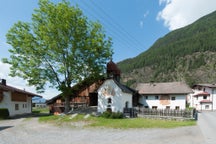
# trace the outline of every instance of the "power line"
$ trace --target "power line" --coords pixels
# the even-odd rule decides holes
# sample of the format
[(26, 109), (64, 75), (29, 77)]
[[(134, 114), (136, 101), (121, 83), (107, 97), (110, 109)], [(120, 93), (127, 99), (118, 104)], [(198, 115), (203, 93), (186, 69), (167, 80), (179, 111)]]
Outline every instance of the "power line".
[[(127, 46), (134, 47), (134, 44), (132, 44), (131, 45), (130, 40), (126, 39), (128, 38), (124, 36), (124, 34), (118, 32), (118, 28), (110, 21), (109, 20), (107, 21), (106, 17), (103, 16), (105, 15), (101, 15), (101, 12), (97, 12), (96, 10), (98, 9), (95, 9), (91, 6), (85, 2), (83, 1), (82, 1), (86, 6), (88, 9), (91, 8), (91, 10), (89, 14), (92, 12), (94, 13), (90, 15), (94, 17), (97, 19), (99, 19), (97, 18), (104, 20), (100, 22), (102, 23), (102, 24), (106, 26), (107, 29), (109, 29), (109, 32), (114, 35), (113, 36), (114, 38), (115, 36), (118, 41), (122, 41), (123, 38), (124, 40), (124, 42), (127, 43)], [(97, 13), (96, 15), (94, 14)]]
[[(105, 25), (107, 29), (108, 29), (112, 36), (114, 38), (120, 42), (120, 44), (127, 48), (133, 49), (131, 50), (137, 49), (142, 51), (143, 50), (142, 47), (143, 47), (141, 43), (133, 36), (128, 32), (119, 24), (110, 16), (99, 6), (94, 2), (92, 0), (91, 3), (87, 3), (86, 1), (78, 1), (81, 2), (79, 6), (89, 14), (96, 19), (97, 19), (101, 20), (102, 18), (102, 21), (99, 21), (104, 25)], [(92, 5), (93, 3), (93, 7)]]
[(142, 46), (142, 44), (132, 35), (127, 31), (117, 22), (109, 15), (99, 6), (93, 1), (91, 0), (92, 3), (101, 11), (103, 11), (101, 12), (105, 14), (104, 15), (108, 17), (114, 24), (116, 24), (117, 27), (121, 29), (122, 33), (123, 32), (129, 37), (134, 40), (137, 44), (137, 45)]

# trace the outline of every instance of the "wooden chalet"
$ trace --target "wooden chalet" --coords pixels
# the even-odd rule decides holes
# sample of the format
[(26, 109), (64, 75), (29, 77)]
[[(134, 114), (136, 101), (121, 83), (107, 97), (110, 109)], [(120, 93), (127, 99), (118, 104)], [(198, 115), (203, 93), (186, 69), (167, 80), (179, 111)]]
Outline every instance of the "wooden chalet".
[[(101, 77), (96, 80), (93, 78), (88, 78), (77, 84), (72, 87), (73, 94), (70, 95), (71, 99), (70, 100), (70, 104), (71, 108), (83, 107), (92, 106), (97, 106), (97, 90), (104, 80), (105, 79)], [(50, 113), (54, 113), (56, 114), (64, 112), (65, 102), (64, 98), (61, 93), (51, 99), (46, 101), (46, 103), (49, 107), (50, 111)]]

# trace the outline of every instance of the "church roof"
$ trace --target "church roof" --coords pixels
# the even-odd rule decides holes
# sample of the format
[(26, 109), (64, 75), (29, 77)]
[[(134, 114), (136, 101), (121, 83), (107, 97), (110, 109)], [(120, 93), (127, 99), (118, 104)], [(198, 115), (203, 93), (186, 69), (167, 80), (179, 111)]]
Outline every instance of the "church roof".
[(115, 63), (111, 60), (109, 60), (111, 61), (107, 63), (107, 72), (110, 73), (108, 72), (113, 72), (115, 74), (120, 75), (121, 71), (120, 70)]

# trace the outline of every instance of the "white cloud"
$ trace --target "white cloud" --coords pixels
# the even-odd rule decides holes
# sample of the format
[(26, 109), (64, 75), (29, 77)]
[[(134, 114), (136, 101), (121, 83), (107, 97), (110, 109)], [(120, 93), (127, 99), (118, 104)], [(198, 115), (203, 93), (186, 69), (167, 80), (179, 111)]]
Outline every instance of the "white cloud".
[[(37, 93), (34, 86), (28, 86), (27, 82), (21, 78), (17, 77), (13, 77), (9, 76), (10, 69), (10, 65), (8, 64), (2, 63), (0, 60), (0, 69), (1, 67), (0, 74), (0, 78), (2, 79), (6, 79), (7, 86), (8, 85), (21, 89), (24, 89), (29, 92), (31, 92), (37, 94)], [(39, 94), (37, 95), (42, 95), (44, 99), (49, 99), (59, 94), (60, 92), (59, 93), (56, 89), (48, 88), (47, 88), (45, 92), (46, 93)]]
[(159, 5), (162, 5), (163, 3), (167, 4), (171, 2), (173, 0), (159, 0)]
[(160, 5), (165, 4), (165, 6), (163, 10), (158, 13), (157, 20), (162, 20), (164, 21), (164, 25), (170, 29), (168, 30), (174, 30), (185, 26), (194, 22), (201, 17), (210, 13), (216, 10), (216, 0), (159, 0), (159, 3)]

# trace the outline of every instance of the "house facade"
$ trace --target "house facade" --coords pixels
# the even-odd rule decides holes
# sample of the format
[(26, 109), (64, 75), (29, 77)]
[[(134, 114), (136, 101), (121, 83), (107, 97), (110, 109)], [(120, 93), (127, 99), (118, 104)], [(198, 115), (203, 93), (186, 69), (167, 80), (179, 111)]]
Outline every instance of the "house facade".
[(189, 86), (182, 82), (167, 82), (165, 83), (139, 83), (136, 88), (136, 89), (140, 95), (139, 100), (139, 104), (144, 107), (146, 108), (155, 109), (177, 109), (175, 110), (185, 109), (186, 107), (186, 99), (188, 94), (193, 92)]
[(132, 108), (133, 106), (133, 97), (134, 91), (133, 91), (127, 87), (121, 84), (117, 81), (114, 79), (106, 79), (103, 84), (99, 87), (98, 92), (98, 104), (97, 111), (100, 113), (102, 113), (106, 111), (117, 112), (123, 112), (124, 108)]
[(188, 104), (192, 107), (202, 111), (203, 110), (209, 111), (210, 110), (216, 110), (216, 84), (197, 84), (193, 86), (192, 91), (193, 89), (193, 94), (190, 94), (188, 97)]
[(9, 112), (9, 116), (13, 116), (18, 115), (32, 113), (32, 97), (37, 96), (36, 94), (31, 93), (24, 90), (21, 90), (14, 87), (9, 86), (6, 84), (6, 80), (2, 79), (2, 81), (0, 84), (0, 108), (7, 108)]

